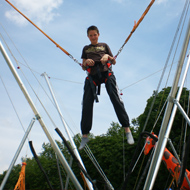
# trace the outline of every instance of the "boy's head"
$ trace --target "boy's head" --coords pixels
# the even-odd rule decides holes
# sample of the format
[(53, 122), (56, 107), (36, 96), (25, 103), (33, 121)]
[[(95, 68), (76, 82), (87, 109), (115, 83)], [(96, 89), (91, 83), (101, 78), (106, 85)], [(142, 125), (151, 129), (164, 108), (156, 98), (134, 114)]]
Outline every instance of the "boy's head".
[(96, 45), (98, 42), (99, 34), (100, 36), (98, 28), (95, 26), (90, 26), (87, 30), (87, 35), (89, 39), (90, 40), (92, 45)]
[(99, 34), (99, 31), (97, 27), (93, 25), (89, 27), (88, 26), (87, 33), (87, 37), (89, 34), (89, 33), (90, 30), (94, 30), (98, 33), (96, 34)]

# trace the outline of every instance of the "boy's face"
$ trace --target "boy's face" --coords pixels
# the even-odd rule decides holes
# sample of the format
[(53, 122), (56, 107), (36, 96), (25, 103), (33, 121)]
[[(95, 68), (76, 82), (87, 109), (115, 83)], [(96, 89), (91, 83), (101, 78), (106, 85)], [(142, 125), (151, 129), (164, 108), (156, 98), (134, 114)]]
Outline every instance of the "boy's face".
[(88, 37), (91, 42), (92, 45), (96, 45), (98, 42), (99, 35), (96, 30), (90, 30), (88, 33)]

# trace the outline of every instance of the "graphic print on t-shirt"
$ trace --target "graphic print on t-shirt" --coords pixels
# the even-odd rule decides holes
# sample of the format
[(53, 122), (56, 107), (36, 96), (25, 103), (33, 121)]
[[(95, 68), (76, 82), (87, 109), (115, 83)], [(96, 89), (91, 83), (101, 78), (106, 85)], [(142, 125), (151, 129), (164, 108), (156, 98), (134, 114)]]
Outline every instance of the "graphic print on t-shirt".
[(94, 52), (105, 51), (105, 47), (101, 46), (92, 47), (94, 46), (90, 47), (84, 52), (87, 53)]

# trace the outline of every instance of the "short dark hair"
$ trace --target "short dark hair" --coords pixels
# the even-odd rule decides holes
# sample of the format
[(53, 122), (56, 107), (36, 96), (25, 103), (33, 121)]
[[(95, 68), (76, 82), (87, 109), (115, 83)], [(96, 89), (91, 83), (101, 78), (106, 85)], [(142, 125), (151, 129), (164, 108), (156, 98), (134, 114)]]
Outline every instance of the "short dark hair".
[(97, 27), (93, 25), (89, 27), (88, 26), (87, 32), (87, 36), (90, 30), (96, 30), (99, 35), (99, 31)]

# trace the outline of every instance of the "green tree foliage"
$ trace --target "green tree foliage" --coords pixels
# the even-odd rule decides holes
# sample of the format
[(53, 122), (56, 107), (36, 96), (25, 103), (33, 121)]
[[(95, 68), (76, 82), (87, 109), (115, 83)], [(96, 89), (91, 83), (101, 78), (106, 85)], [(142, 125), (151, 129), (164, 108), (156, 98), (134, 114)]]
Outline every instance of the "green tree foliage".
[[(111, 183), (115, 188), (119, 188), (122, 184), (124, 176), (124, 171), (126, 171), (127, 167), (130, 162), (131, 156), (135, 146), (136, 145), (130, 146), (127, 144), (125, 135), (123, 130), (118, 123), (113, 122), (108, 130), (107, 134), (94, 137), (91, 133), (90, 137), (91, 141), (89, 142), (89, 146), (94, 155), (102, 169), (105, 173)], [(54, 151), (49, 143), (45, 144), (42, 145), (43, 149), (38, 157), (54, 189), (60, 189), (60, 185), (57, 166), (56, 163), (56, 157)], [(43, 174), (39, 168), (34, 158), (27, 158), (26, 161), (27, 164), (26, 169), (26, 189), (30, 189), (34, 190), (36, 189), (45, 190), (50, 189)], [(95, 180), (97, 185), (99, 189), (106, 189), (105, 183), (103, 179), (92, 162), (87, 155), (84, 150), (80, 150), (80, 154), (87, 170), (92, 179)], [(73, 161), (72, 168), (77, 178), (83, 187), (84, 182), (81, 177), (79, 169), (75, 161)], [(70, 155), (67, 149), (63, 143), (57, 142), (60, 148), (69, 163)], [(11, 187), (15, 185), (18, 179), (19, 173), (22, 165), (17, 165), (19, 168), (15, 176), (15, 180), (8, 181), (7, 185)], [(60, 165), (63, 182), (64, 186), (66, 182), (66, 176), (63, 167)], [(72, 183), (70, 181), (70, 189), (75, 189)], [(79, 133), (74, 138), (75, 140), (78, 139)], [(79, 142), (77, 140), (75, 145), (79, 146)], [(9, 177), (12, 179), (13, 174)], [(4, 175), (0, 178), (3, 179)]]
[[(152, 131), (156, 134), (158, 135), (159, 133), (166, 107), (166, 101), (169, 95), (169, 93), (171, 89), (171, 87), (167, 87), (169, 88), (165, 88), (160, 92), (159, 92), (157, 96), (151, 113), (145, 131), (151, 132)], [(181, 157), (182, 150), (185, 127), (186, 122), (185, 121), (181, 113), (177, 110), (173, 125), (172, 126), (172, 130), (171, 130), (169, 138), (170, 138), (175, 148), (178, 153), (178, 155), (181, 159), (182, 155)], [(155, 183), (155, 188), (160, 189), (160, 184), (163, 184), (163, 188), (166, 187), (166, 179), (168, 179), (168, 183), (171, 182), (171, 178), (169, 173), (166, 169), (165, 165), (162, 163), (159, 171), (158, 176)], [(136, 119), (136, 123), (138, 123), (139, 127), (139, 131), (142, 131), (149, 111), (153, 100), (156, 93), (154, 92), (152, 96), (147, 100), (147, 104), (145, 109), (143, 113)], [(187, 111), (189, 92), (186, 88), (183, 88), (182, 94), (179, 102), (185, 111)], [(172, 152), (171, 146), (167, 145), (167, 148)], [(186, 168), (190, 168), (190, 164), (189, 166)]]
[[(124, 171), (126, 171), (128, 165), (129, 165), (131, 158), (132, 153), (134, 150), (135, 145), (131, 146), (128, 145), (126, 141), (126, 136), (125, 138), (124, 130), (120, 127), (118, 123), (113, 122), (105, 135), (97, 136), (92, 140), (88, 143), (89, 146), (99, 164), (105, 173), (108, 179), (115, 188), (119, 188), (121, 186), (124, 176)], [(105, 184), (103, 179), (98, 172), (91, 161), (84, 152), (82, 149), (81, 154), (82, 158), (89, 173), (92, 178), (93, 179), (97, 181), (97, 185), (99, 189), (103, 189), (105, 188)]]
[[(60, 168), (63, 181), (63, 185), (65, 184), (66, 180), (66, 174), (61, 165), (59, 161), (57, 166), (57, 161), (58, 159), (50, 144), (49, 143), (45, 144), (45, 142), (42, 146), (43, 150), (38, 157), (41, 164), (46, 173), (51, 184), (54, 190), (55, 189), (61, 189), (61, 184), (59, 179), (58, 168), (59, 167)], [(36, 189), (45, 190), (50, 189), (50, 188), (46, 179), (42, 171), (40, 170), (38, 165), (34, 158), (30, 159), (27, 159), (26, 174), (26, 189), (31, 189), (35, 190)], [(65, 158), (69, 160), (70, 156), (68, 153), (68, 151), (61, 142), (57, 141), (57, 143), (63, 153)], [(73, 184), (70, 184), (71, 189), (73, 188)]]
[[(148, 123), (145, 130), (149, 132), (153, 131), (154, 133), (158, 135), (161, 125), (163, 117), (165, 112), (166, 104), (165, 104), (169, 94), (171, 87), (167, 87), (169, 88), (165, 88), (160, 92), (158, 94), (148, 121)], [(180, 146), (180, 147), (177, 148), (182, 148), (180, 143), (183, 137), (184, 131), (185, 121), (181, 113), (180, 113), (178, 109), (175, 118), (170, 135), (170, 137), (175, 146)], [(140, 129), (139, 127), (140, 132), (144, 126), (145, 121), (147, 117), (152, 102), (155, 95), (155, 91), (152, 96), (147, 100), (147, 104), (143, 114), (142, 114), (137, 118), (137, 122), (138, 122)], [(179, 102), (185, 111), (187, 111), (188, 100), (189, 92), (186, 88), (183, 88), (182, 94)]]
[[(155, 95), (155, 91), (152, 96), (147, 100), (147, 104), (143, 114), (142, 114), (137, 118), (132, 119), (132, 124), (131, 129), (136, 143), (133, 145), (127, 145), (126, 139), (124, 131), (118, 123), (112, 122), (110, 127), (106, 133), (99, 136), (90, 135), (90, 140), (88, 145), (97, 161), (115, 190), (120, 190), (131, 162), (136, 148), (138, 139), (143, 128), (152, 102)], [(50, 182), (54, 189), (61, 189), (61, 187), (58, 172), (57, 158), (50, 144), (45, 142), (42, 146), (43, 150), (38, 156), (41, 163), (48, 177)], [(34, 190), (36, 189), (45, 190), (50, 189), (42, 171), (39, 168), (34, 158), (26, 158), (26, 189)], [(158, 94), (145, 130), (149, 132), (154, 131), (157, 135), (159, 132), (165, 109), (164, 104), (167, 98), (171, 88), (169, 87), (158, 93)], [(149, 155), (146, 156), (142, 155), (139, 160), (134, 170), (130, 176), (127, 189), (136, 190), (137, 186), (139, 185), (139, 190), (142, 190), (143, 188), (147, 173), (145, 175), (140, 185), (138, 183), (141, 178), (149, 157)], [(79, 153), (90, 176), (96, 183), (97, 187), (101, 190), (107, 189), (104, 180), (95, 166), (91, 158), (87, 155), (85, 150), (81, 150)], [(176, 115), (170, 137), (178, 152), (182, 149), (182, 144), (185, 122), (182, 116), (178, 111)], [(164, 164), (161, 165), (155, 184), (154, 190), (162, 190), (168, 187), (172, 179)], [(17, 181), (21, 167), (21, 165), (15, 165), (6, 185), (4, 189), (13, 189)], [(73, 160), (72, 169), (82, 187), (84, 183), (81, 176), (80, 171), (75, 161)], [(187, 110), (187, 102), (189, 93), (187, 89), (184, 87), (180, 103), (184, 108), (184, 110)], [(57, 141), (57, 143), (69, 164), (71, 157), (63, 142)], [(67, 174), (65, 172), (61, 164), (59, 163), (63, 185), (65, 186)], [(78, 148), (80, 142), (79, 140), (81, 136), (79, 133), (74, 136), (75, 143)], [(143, 148), (145, 139), (142, 139), (140, 146), (140, 152)], [(69, 184), (69, 189), (75, 189), (71, 181)], [(2, 181), (5, 175), (5, 171), (0, 177), (0, 181)], [(159, 113), (161, 115), (157, 121)], [(187, 168), (190, 168), (189, 164)]]
[[(21, 165), (17, 165), (15, 166), (14, 166), (10, 175), (6, 184), (5, 185), (4, 189), (11, 190), (13, 190), (17, 182), (19, 175), (19, 173), (21, 169)], [(5, 171), (0, 177), (0, 181), (2, 181), (4, 177), (5, 176), (7, 171)]]

